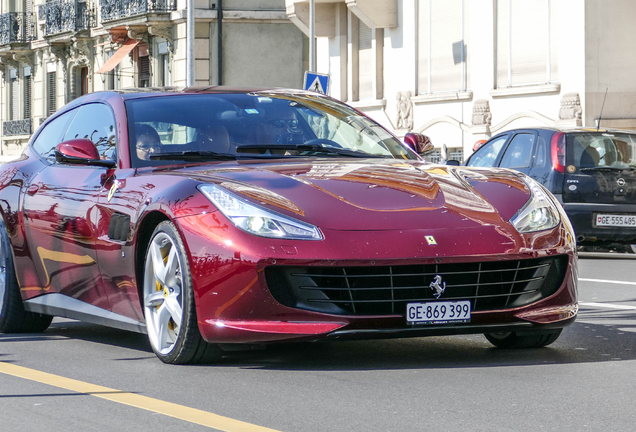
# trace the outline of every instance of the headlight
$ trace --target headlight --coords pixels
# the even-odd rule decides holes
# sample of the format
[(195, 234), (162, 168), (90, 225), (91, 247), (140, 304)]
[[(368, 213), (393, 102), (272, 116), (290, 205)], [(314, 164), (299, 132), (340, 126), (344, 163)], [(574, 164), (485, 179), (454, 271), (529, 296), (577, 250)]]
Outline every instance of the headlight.
[(322, 234), (317, 227), (269, 210), (257, 206), (242, 198), (229, 192), (223, 188), (216, 185), (208, 184), (197, 187), (236, 227), (251, 234), (263, 237), (273, 238), (303, 240), (323, 240)]
[(559, 212), (555, 204), (547, 191), (537, 182), (533, 179), (524, 175), (520, 176), (530, 189), (531, 196), (527, 203), (509, 220), (520, 233), (526, 233), (550, 229), (556, 227), (560, 221)]

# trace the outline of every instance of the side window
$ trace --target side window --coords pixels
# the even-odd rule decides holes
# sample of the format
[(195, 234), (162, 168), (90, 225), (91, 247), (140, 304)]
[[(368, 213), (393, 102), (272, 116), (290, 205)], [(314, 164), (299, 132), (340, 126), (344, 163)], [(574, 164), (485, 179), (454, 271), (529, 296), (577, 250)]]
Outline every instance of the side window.
[(63, 141), (62, 137), (73, 117), (77, 114), (78, 110), (76, 109), (66, 113), (55, 119), (45, 126), (43, 130), (41, 131), (32, 145), (33, 149), (42, 156), (47, 157), (51, 156), (55, 147)]
[(537, 149), (535, 154), (534, 167), (545, 167), (547, 159), (548, 159), (547, 154), (547, 147), (545, 139), (539, 134), (537, 141)]
[(534, 145), (535, 138), (534, 134), (528, 133), (516, 134), (507, 148), (500, 164), (501, 167), (510, 168), (527, 168), (530, 164), (530, 159)]
[(502, 148), (508, 137), (509, 136), (505, 135), (487, 143), (479, 149), (477, 151), (470, 159), (467, 166), (482, 167), (493, 167), (498, 156)]
[(77, 138), (86, 138), (91, 140), (95, 145), (102, 159), (108, 159), (112, 160), (116, 159), (116, 131), (114, 115), (108, 106), (97, 103), (86, 105), (81, 107), (77, 115), (72, 121), (64, 137), (64, 141)]

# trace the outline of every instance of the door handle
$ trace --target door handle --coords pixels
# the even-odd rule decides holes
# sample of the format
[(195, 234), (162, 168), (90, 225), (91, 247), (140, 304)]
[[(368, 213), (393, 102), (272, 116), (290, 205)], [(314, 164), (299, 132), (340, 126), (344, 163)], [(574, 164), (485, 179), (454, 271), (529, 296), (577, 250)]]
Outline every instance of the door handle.
[(33, 184), (29, 186), (27, 190), (28, 195), (32, 196), (33, 195), (39, 190), (40, 186), (35, 184)]

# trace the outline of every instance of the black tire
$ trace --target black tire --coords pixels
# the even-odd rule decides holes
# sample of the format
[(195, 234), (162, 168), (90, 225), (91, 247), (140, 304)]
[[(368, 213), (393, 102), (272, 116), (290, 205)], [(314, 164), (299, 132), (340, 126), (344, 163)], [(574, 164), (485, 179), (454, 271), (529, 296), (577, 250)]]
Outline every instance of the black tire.
[(150, 344), (157, 357), (165, 363), (174, 364), (205, 363), (219, 359), (223, 353), (218, 345), (205, 342), (199, 332), (190, 267), (183, 243), (175, 226), (169, 221), (164, 221), (155, 228), (145, 255), (142, 292), (144, 311)]
[(490, 343), (499, 348), (510, 349), (537, 348), (544, 347), (556, 341), (562, 332), (562, 329), (557, 329), (555, 330), (546, 330), (526, 332), (485, 333), (485, 336)]
[(48, 328), (53, 318), (52, 316), (29, 312), (25, 311), (22, 300), (15, 272), (13, 257), (11, 246), (4, 221), (0, 221), (0, 333), (35, 333), (42, 332)]

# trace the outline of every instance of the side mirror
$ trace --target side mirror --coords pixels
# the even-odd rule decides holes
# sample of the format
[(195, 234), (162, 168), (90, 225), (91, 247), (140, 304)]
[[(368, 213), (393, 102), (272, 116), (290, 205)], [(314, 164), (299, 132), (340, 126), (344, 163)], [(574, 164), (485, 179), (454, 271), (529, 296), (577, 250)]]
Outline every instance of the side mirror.
[(451, 159), (446, 161), (446, 165), (451, 166), (460, 166), (460, 162), (457, 160), (453, 160)]
[(409, 146), (413, 150), (420, 155), (425, 154), (435, 149), (429, 137), (425, 135), (421, 134), (413, 133), (407, 133), (404, 138), (405, 144)]
[(63, 142), (57, 145), (55, 149), (56, 161), (71, 164), (92, 165), (109, 167), (113, 167), (116, 165), (115, 161), (109, 160), (101, 160), (97, 149), (91, 140), (84, 138), (79, 138)]

